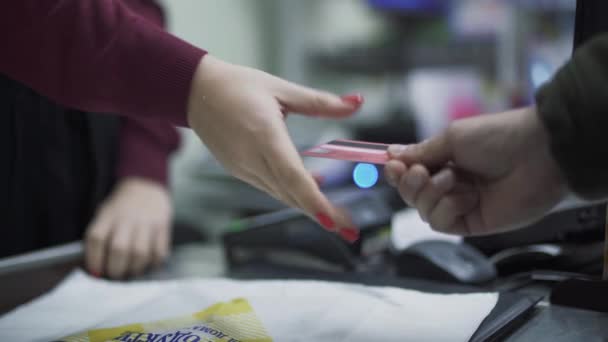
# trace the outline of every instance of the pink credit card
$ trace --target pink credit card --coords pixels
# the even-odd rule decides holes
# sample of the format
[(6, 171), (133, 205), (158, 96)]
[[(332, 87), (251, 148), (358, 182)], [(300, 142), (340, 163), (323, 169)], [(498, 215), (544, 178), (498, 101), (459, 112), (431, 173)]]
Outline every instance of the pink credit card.
[(387, 152), (389, 145), (385, 144), (346, 140), (334, 140), (327, 143), (316, 146), (301, 153), (304, 156), (333, 159), (374, 164), (386, 164), (389, 160), (388, 152)]

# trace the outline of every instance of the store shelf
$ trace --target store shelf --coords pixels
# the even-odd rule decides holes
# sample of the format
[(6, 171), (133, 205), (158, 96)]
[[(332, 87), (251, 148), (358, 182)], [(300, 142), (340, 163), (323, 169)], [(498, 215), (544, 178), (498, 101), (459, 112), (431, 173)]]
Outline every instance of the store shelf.
[(404, 72), (415, 68), (463, 65), (479, 67), (491, 72), (495, 68), (496, 52), (496, 42), (488, 38), (488, 40), (461, 40), (449, 42), (443, 44), (429, 43), (422, 43), (397, 45), (381, 48), (354, 47), (341, 49), (318, 51), (310, 56), (310, 61), (314, 67), (336, 72), (360, 74), (374, 74), (390, 72)]

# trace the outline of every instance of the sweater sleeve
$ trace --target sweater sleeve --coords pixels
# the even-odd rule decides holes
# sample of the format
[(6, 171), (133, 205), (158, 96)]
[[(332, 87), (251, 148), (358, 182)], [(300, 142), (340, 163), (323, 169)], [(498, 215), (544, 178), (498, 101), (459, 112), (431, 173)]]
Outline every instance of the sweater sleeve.
[(0, 72), (30, 87), (61, 104), (86, 111), (116, 113), (138, 118), (162, 119), (177, 125), (186, 126), (187, 101), (194, 72), (205, 52), (172, 35), (135, 13), (120, 0), (18, 0), (5, 5), (0, 13), (0, 43), (3, 47), (0, 57)]
[(555, 77), (538, 91), (536, 97), (538, 113), (549, 134), (552, 153), (571, 189), (580, 196), (587, 199), (599, 199), (608, 196), (608, 34), (603, 34), (586, 43), (578, 49), (571, 60), (559, 70)]
[[(140, 119), (123, 116), (119, 133), (119, 149), (116, 175), (118, 179), (133, 177), (144, 178), (167, 186), (168, 180), (169, 157), (179, 146), (179, 135), (174, 127), (169, 122), (152, 119)], [(164, 27), (165, 23), (163, 9), (151, 0), (122, 0), (136, 13), (160, 27)]]
[(117, 175), (118, 179), (132, 177), (144, 178), (166, 186), (168, 180), (169, 158), (172, 153), (179, 146), (179, 135), (175, 128), (163, 121), (151, 119), (144, 119), (124, 118), (121, 125), (117, 169)]

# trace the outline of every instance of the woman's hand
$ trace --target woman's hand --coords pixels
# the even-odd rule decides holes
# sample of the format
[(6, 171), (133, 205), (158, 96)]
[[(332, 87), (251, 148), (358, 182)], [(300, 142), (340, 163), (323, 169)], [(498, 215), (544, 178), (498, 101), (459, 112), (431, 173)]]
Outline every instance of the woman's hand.
[(333, 206), (319, 189), (314, 179), (305, 169), (301, 159), (289, 136), (284, 120), (287, 113), (294, 112), (312, 116), (335, 118), (348, 117), (360, 108), (364, 100), (358, 95), (341, 97), (299, 86), (260, 71), (223, 62), (211, 56), (205, 56), (195, 75), (190, 97), (188, 118), (190, 125), (221, 164), (236, 177), (266, 192), (292, 207), (300, 208), (311, 217), (316, 218), (326, 229), (338, 232), (347, 240), (357, 240), (358, 233), (346, 213)]
[[(392, 146), (390, 150), (392, 159), (385, 169), (387, 178), (392, 185), (397, 186), (404, 201), (419, 210), (421, 217), (437, 230), (458, 235), (476, 235), (496, 233), (517, 228), (539, 218), (560, 201), (566, 193), (566, 187), (559, 170), (549, 151), (548, 137), (533, 107), (458, 121), (454, 123), (443, 133), (419, 144), (408, 146)], [(432, 175), (430, 170), (440, 170)]]
[(89, 271), (96, 276), (105, 276), (116, 279), (140, 275), (149, 267), (162, 263), (168, 257), (170, 250), (172, 211), (170, 196), (164, 186), (154, 182), (136, 178), (126, 178), (118, 183), (111, 195), (99, 208), (96, 216), (86, 231), (85, 244), (86, 264)]

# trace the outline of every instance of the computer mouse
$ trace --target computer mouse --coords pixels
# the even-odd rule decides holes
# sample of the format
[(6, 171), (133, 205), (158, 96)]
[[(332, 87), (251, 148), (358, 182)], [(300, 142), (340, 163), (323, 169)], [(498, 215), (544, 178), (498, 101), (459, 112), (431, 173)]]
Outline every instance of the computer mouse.
[(409, 247), (398, 254), (395, 261), (396, 265), (397, 273), (402, 276), (422, 278), (440, 281), (458, 282), (469, 284), (477, 284), (487, 282), (496, 278), (497, 272), (495, 267), (486, 256), (466, 243), (455, 243), (446, 241), (432, 240), (417, 243)]
[(509, 248), (501, 251), (491, 256), (490, 260), (495, 264), (498, 269), (515, 269), (519, 268), (520, 271), (526, 267), (533, 268), (539, 264), (550, 262), (563, 255), (565, 251), (564, 247), (554, 244), (538, 244), (533, 245)]

